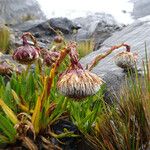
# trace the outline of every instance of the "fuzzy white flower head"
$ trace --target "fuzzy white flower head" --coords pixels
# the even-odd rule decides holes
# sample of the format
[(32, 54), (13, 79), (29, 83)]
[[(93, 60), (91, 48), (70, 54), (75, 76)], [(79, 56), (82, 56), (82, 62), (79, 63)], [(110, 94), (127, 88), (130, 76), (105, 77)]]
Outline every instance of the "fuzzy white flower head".
[(89, 96), (93, 95), (97, 93), (101, 87), (101, 86), (103, 83), (102, 79), (95, 74), (87, 70), (78, 69), (76, 70), (70, 70), (62, 75), (60, 77), (58, 81), (57, 86), (60, 92), (64, 95), (71, 98), (77, 99), (81, 99), (86, 97)]
[(117, 66), (122, 68), (125, 69), (129, 69), (134, 67), (137, 59), (137, 54), (135, 53), (125, 51), (123, 52), (122, 52), (116, 55), (115, 60), (115, 62)]

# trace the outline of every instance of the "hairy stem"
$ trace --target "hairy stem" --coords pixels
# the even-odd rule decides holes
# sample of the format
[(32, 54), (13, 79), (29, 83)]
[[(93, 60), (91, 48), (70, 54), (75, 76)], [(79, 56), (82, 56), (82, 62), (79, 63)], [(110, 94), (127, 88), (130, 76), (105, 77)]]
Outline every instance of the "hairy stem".
[(119, 48), (124, 46), (125, 48), (126, 46), (126, 51), (129, 52), (130, 52), (130, 46), (126, 44), (122, 43), (124, 44), (116, 45), (118, 46), (113, 46), (107, 51), (106, 52), (95, 57), (91, 64), (86, 68), (90, 71), (99, 63), (99, 61), (103, 59), (110, 54), (115, 50)]

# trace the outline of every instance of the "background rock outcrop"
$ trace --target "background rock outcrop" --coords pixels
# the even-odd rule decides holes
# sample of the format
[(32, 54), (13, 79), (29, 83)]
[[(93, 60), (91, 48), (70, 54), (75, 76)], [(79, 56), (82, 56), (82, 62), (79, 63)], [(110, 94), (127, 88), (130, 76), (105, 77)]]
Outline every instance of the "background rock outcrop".
[[(148, 21), (137, 21), (132, 24), (128, 26), (122, 30), (113, 34), (114, 35), (108, 38), (108, 39), (104, 41), (103, 46), (98, 50), (91, 53), (82, 59), (81, 58), (81, 63), (86, 66), (86, 64), (92, 61), (97, 55), (105, 52), (112, 46), (117, 45), (122, 43), (126, 43), (130, 45), (131, 47), (131, 51), (134, 52), (138, 53), (138, 60), (137, 64), (139, 71), (141, 67), (142, 69), (142, 60), (146, 59), (145, 58), (145, 41), (147, 46), (147, 51), (149, 58), (150, 56), (150, 20), (146, 20)], [(106, 94), (107, 96), (113, 94), (118, 94), (119, 92), (119, 90), (123, 84), (127, 75), (123, 70), (115, 65), (114, 60), (115, 55), (119, 52), (123, 51), (123, 49), (121, 48), (115, 51), (100, 62), (99, 63), (92, 71), (103, 78), (107, 85), (107, 90)], [(112, 96), (108, 97), (111, 98), (112, 98)]]
[(112, 33), (116, 31), (120, 31), (124, 26), (124, 25), (117, 23), (112, 15), (103, 13), (96, 13), (92, 15), (88, 15), (87, 17), (82, 17), (74, 19), (73, 21), (79, 25), (82, 28), (78, 30), (77, 37), (76, 35), (77, 40), (94, 39), (95, 45), (95, 50), (101, 47), (101, 45), (104, 41), (105, 40), (112, 35)]
[(132, 1), (134, 4), (134, 6), (132, 14), (135, 19), (147, 16), (148, 15), (150, 15), (150, 1), (148, 0), (132, 0)]
[(39, 42), (39, 45), (44, 48), (48, 48), (53, 39), (56, 34), (53, 30), (58, 31), (58, 30), (62, 32), (65, 37), (66, 38), (70, 40), (74, 35), (74, 30), (78, 30), (80, 27), (76, 24), (70, 20), (69, 19), (60, 17), (61, 18), (52, 18), (48, 20), (44, 21), (40, 20), (33, 20), (27, 21), (24, 23), (19, 24), (14, 26), (13, 27), (15, 34), (17, 45), (20, 45), (21, 43), (19, 39), (17, 38), (21, 36), (22, 32), (30, 32), (36, 37)]
[(28, 20), (43, 19), (41, 20), (46, 19), (45, 16), (41, 10), (39, 5), (37, 1), (35, 0), (0, 0), (0, 18), (2, 18), (6, 25), (7, 24), (16, 24), (27, 21)]
[(44, 22), (32, 22), (36, 24), (31, 24), (25, 27), (25, 24), (16, 27), (22, 31), (30, 31), (36, 33), (34, 32), (38, 32), (42, 35), (45, 34), (46, 36), (46, 34), (50, 36), (51, 35), (57, 34), (50, 28), (53, 28), (54, 30), (58, 30), (62, 32), (62, 33), (66, 35), (68, 34), (72, 34), (74, 29), (78, 29), (77, 30), (81, 27), (79, 27), (74, 23), (70, 20), (66, 18), (58, 17), (60, 18), (52, 18)]

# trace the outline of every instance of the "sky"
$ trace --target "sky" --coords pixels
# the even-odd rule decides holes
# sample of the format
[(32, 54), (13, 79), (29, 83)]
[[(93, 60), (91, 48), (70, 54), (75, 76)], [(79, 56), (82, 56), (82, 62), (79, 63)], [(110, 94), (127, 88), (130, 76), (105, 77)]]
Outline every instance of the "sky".
[[(68, 17), (69, 19), (73, 19), (73, 18), (85, 16), (88, 14), (96, 12), (103, 12), (112, 14), (117, 21), (121, 23), (128, 24), (133, 22), (133, 21), (130, 15), (130, 12), (132, 12), (133, 6), (133, 4), (127, 1), (130, 1), (128, 0), (72, 0), (37, 0), (41, 6), (42, 9), (48, 18), (57, 17)], [(128, 13), (124, 13), (121, 11), (125, 10)]]

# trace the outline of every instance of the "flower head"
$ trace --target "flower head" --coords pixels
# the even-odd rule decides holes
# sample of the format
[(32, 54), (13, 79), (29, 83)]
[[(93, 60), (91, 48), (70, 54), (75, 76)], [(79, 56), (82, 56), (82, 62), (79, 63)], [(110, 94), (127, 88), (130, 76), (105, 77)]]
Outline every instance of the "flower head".
[(58, 43), (62, 43), (63, 41), (63, 37), (59, 35), (58, 35), (54, 37), (54, 42)]
[(116, 55), (115, 60), (116, 65), (124, 69), (128, 69), (133, 68), (136, 62), (137, 58), (137, 54), (135, 53), (130, 52), (126, 51), (122, 52)]
[(44, 57), (44, 62), (49, 68), (55, 61), (56, 63), (56, 61), (60, 54), (58, 53), (60, 52), (55, 51), (51, 51), (47, 53)]
[(103, 83), (102, 79), (95, 74), (90, 72), (91, 71), (86, 70), (85, 71), (80, 63), (79, 64), (78, 54), (76, 50), (76, 45), (75, 43), (71, 43), (70, 45), (70, 49), (71, 49), (69, 54), (70, 56), (71, 64), (69, 68), (63, 73), (60, 76), (57, 83), (57, 87), (60, 92), (66, 96), (72, 98), (76, 99), (76, 100), (84, 98), (88, 96), (90, 96), (96, 94), (100, 88)]
[(26, 36), (30, 36), (32, 40), (33, 39), (34, 39), (34, 43), (35, 45), (35, 40), (31, 34), (27, 33), (25, 33), (25, 35), (24, 33), (22, 37), (23, 41), (23, 46), (17, 48), (13, 54), (13, 59), (17, 61), (22, 64), (32, 64), (38, 57), (39, 59), (39, 48), (38, 48), (35, 46), (28, 45), (30, 44), (27, 42)]
[(103, 82), (102, 79), (95, 74), (90, 72), (91, 71), (80, 69), (71, 69), (66, 72), (68, 73), (63, 73), (60, 77), (58, 81), (57, 86), (60, 92), (66, 96), (70, 97), (71, 98), (79, 99), (84, 98), (88, 96), (95, 95), (93, 94), (97, 93), (101, 86)]

